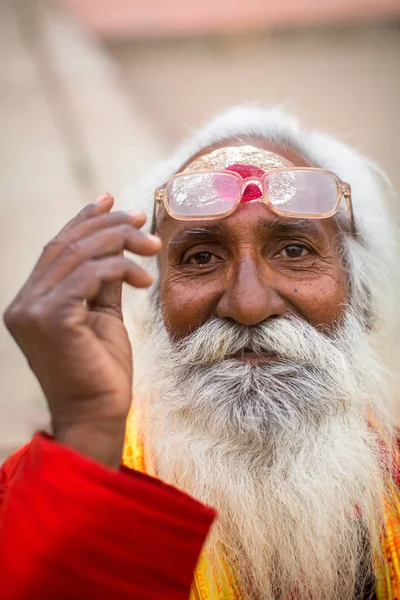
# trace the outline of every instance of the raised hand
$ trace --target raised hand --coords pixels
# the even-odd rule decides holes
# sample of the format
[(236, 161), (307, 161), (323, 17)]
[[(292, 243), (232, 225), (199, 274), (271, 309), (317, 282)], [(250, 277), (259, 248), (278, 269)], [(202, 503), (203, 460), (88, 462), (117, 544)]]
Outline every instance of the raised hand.
[(133, 261), (123, 256), (123, 250), (146, 256), (156, 255), (161, 246), (160, 239), (140, 231), (146, 220), (144, 213), (111, 212), (113, 197), (107, 194), (87, 206), (61, 230), (59, 234), (46, 246), (29, 279), (4, 314), (6, 326), (25, 355), (43, 390), (50, 409), (54, 438), (86, 454), (111, 466), (119, 466), (125, 430), (125, 423), (131, 400), (132, 386), (132, 357), (130, 344), (121, 314), (121, 291), (123, 282), (138, 288), (151, 286), (153, 277)]

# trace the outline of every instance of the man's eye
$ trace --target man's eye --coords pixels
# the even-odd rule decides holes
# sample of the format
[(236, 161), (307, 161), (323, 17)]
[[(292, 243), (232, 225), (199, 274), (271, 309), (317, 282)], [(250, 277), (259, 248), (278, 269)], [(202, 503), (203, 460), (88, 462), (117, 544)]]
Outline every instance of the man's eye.
[(309, 254), (309, 250), (304, 246), (298, 245), (293, 245), (295, 244), (287, 246), (281, 250), (279, 254), (281, 257), (288, 258), (296, 258), (303, 257)]
[(217, 257), (213, 254), (211, 252), (205, 251), (199, 251), (192, 255), (186, 260), (186, 264), (205, 265), (212, 264), (210, 263), (216, 262)]

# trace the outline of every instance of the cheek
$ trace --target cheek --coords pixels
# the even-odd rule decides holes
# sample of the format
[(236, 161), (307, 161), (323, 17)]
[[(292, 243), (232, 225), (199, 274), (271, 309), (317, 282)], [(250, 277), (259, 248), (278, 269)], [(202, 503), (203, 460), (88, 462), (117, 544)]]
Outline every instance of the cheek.
[(217, 300), (216, 301), (218, 292), (214, 288), (198, 281), (194, 281), (190, 282), (187, 280), (180, 282), (178, 277), (171, 277), (165, 279), (161, 286), (161, 299), (162, 315), (166, 329), (173, 339), (180, 339), (184, 337), (206, 321), (213, 315)]
[(348, 302), (348, 287), (344, 275), (339, 273), (335, 276), (329, 274), (315, 280), (301, 283), (293, 286), (290, 292), (290, 302), (302, 316), (314, 326), (325, 326), (332, 327), (334, 323), (341, 320), (346, 310)]

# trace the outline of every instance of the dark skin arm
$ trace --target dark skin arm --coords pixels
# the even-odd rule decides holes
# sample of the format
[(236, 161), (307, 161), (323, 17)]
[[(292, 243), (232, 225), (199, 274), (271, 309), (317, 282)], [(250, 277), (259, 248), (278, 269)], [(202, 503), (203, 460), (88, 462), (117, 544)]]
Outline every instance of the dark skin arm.
[(62, 229), (60, 233), (46, 246), (29, 279), (4, 314), (5, 324), (26, 357), (42, 388), (50, 409), (53, 434), (56, 439), (83, 453), (112, 467), (119, 467), (124, 439), (125, 424), (131, 401), (133, 372), (131, 347), (123, 322), (121, 308), (121, 294), (123, 281), (139, 289), (151, 286), (152, 276), (122, 254), (124, 250), (143, 256), (154, 256), (161, 248), (160, 240), (140, 231), (146, 220), (144, 213), (132, 214), (121, 212), (110, 213), (113, 203), (113, 196), (105, 195), (88, 205)]

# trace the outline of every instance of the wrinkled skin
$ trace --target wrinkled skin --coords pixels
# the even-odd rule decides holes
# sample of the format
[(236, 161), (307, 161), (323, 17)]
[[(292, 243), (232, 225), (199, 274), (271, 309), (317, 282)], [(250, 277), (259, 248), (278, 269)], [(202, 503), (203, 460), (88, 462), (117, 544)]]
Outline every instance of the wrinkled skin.
[[(144, 214), (110, 213), (113, 201), (111, 196), (104, 196), (101, 201), (89, 205), (75, 217), (45, 249), (27, 282), (4, 314), (5, 323), (28, 360), (43, 389), (49, 406), (55, 438), (113, 468), (119, 465), (123, 443), (126, 419), (131, 400), (132, 378), (131, 348), (121, 315), (121, 282), (137, 287), (150, 287), (153, 278), (130, 259), (120, 256), (123, 249), (139, 255), (159, 255), (161, 305), (165, 324), (171, 336), (176, 339), (184, 337), (214, 315), (248, 326), (292, 312), (315, 326), (328, 329), (341, 319), (347, 303), (347, 286), (345, 274), (339, 258), (338, 229), (334, 219), (327, 219), (300, 226), (295, 220), (278, 218), (263, 203), (241, 204), (235, 213), (224, 219), (201, 223), (202, 230), (208, 230), (201, 240), (186, 231), (200, 226), (198, 222), (181, 222), (163, 213), (158, 233), (161, 239), (143, 234), (140, 230), (146, 220)], [(260, 140), (242, 138), (241, 142), (249, 142), (281, 155), (297, 166), (309, 166), (303, 157), (291, 150), (285, 150)], [(228, 140), (213, 146), (234, 145), (234, 141)], [(208, 228), (217, 225), (217, 231)]]
[[(163, 245), (160, 255), (161, 299), (165, 324), (171, 335), (176, 338), (184, 337), (212, 316), (231, 319), (242, 325), (251, 326), (273, 317), (279, 317), (289, 311), (303, 318), (316, 327), (329, 328), (342, 317), (347, 301), (347, 281), (339, 256), (338, 228), (334, 218), (300, 222), (293, 219), (277, 217), (264, 203), (241, 204), (233, 214), (217, 221), (176, 221), (165, 212), (159, 232)], [(305, 159), (292, 150), (286, 150), (259, 140), (255, 143), (254, 138), (250, 142), (287, 158), (295, 167), (310, 166)], [(191, 235), (190, 230), (211, 228), (208, 235)]]

